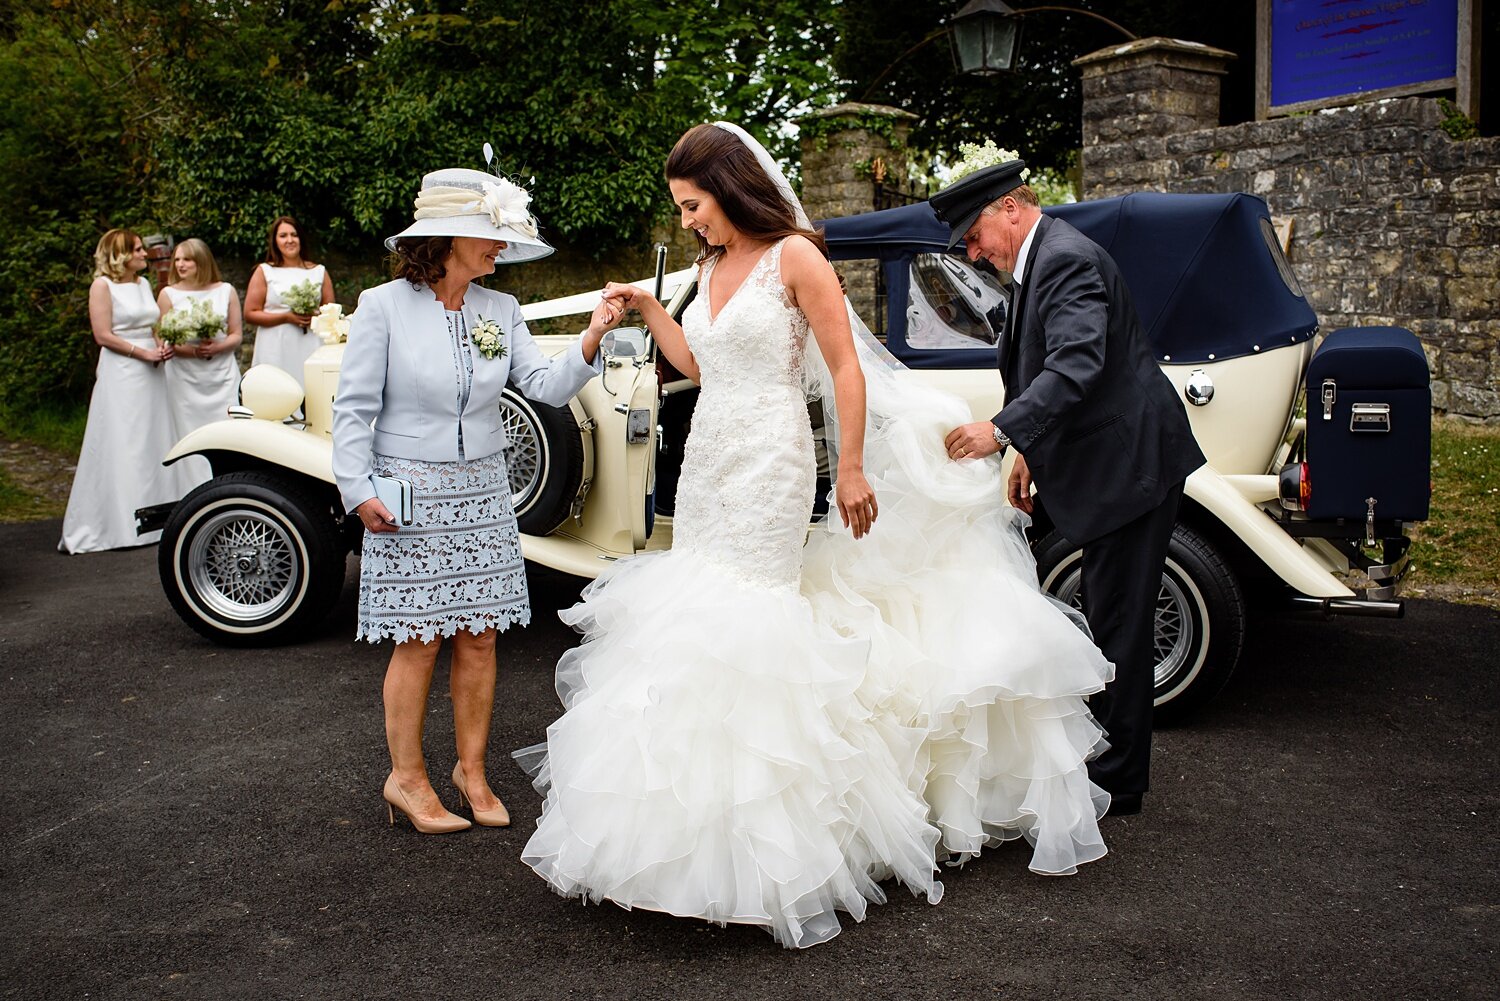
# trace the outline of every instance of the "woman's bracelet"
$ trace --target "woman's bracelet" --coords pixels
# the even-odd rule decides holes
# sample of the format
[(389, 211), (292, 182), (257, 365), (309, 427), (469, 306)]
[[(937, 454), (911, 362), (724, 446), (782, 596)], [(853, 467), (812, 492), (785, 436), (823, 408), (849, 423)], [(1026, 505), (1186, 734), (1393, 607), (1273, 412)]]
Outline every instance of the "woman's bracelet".
[(135, 345), (130, 343), (129, 345), (128, 357), (132, 358), (134, 357)]

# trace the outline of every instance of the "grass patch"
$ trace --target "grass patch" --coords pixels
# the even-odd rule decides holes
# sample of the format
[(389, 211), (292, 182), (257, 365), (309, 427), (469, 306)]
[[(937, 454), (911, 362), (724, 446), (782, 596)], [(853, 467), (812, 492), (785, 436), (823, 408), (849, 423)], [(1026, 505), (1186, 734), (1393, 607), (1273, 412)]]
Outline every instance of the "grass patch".
[(0, 523), (35, 521), (61, 517), (63, 513), (63, 505), (26, 489), (15, 481), (4, 468), (0, 466)]
[(54, 404), (30, 409), (0, 407), (0, 435), (10, 440), (27, 442), (65, 455), (72, 461), (76, 461), (80, 452), (88, 411), (87, 402), (79, 404), (67, 405)]
[(72, 478), (71, 464), (77, 462), (87, 418), (87, 404), (27, 409), (0, 406), (0, 523), (22, 522), (58, 518), (63, 515)]
[[(1414, 568), (1408, 579), (1408, 589), (1450, 585), (1471, 588), (1494, 597), (1500, 594), (1500, 427), (1470, 425), (1441, 417), (1433, 421), (1432, 468), (1433, 494), (1429, 521), (1412, 526)], [(1443, 593), (1441, 597), (1462, 600), (1461, 596)]]

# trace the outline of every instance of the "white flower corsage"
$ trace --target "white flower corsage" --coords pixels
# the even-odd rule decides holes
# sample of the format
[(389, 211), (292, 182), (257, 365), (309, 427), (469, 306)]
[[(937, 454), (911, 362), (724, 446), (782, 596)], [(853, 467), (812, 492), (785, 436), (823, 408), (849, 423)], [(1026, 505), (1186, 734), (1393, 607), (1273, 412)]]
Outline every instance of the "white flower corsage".
[[(997, 147), (993, 140), (986, 139), (982, 146), (964, 142), (959, 145), (960, 160), (951, 167), (949, 184), (984, 168), (1019, 159), (1019, 154), (1015, 151)], [(1030, 168), (1023, 168), (1020, 175), (1023, 184), (1031, 174)]]
[(529, 191), (501, 176), (497, 180), (483, 182), (483, 193), (480, 203), (496, 227), (509, 226), (529, 236), (537, 236), (537, 225), (528, 208), (531, 197)]
[(473, 338), (475, 346), (485, 358), (492, 359), (503, 357), (507, 349), (503, 342), (504, 330), (496, 321), (486, 319), (481, 316), (477, 325), (473, 331)]

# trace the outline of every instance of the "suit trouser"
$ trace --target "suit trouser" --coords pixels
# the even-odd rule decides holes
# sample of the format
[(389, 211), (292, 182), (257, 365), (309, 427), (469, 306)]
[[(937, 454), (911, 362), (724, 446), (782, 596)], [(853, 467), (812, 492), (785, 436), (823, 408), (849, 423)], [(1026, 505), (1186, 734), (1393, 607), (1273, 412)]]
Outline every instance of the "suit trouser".
[(1090, 709), (1106, 733), (1110, 748), (1088, 764), (1091, 779), (1110, 793), (1143, 793), (1148, 790), (1156, 655), (1154, 646), (1155, 612), (1168, 545), (1183, 489), (1180, 482), (1157, 508), (1082, 547), (1082, 579), (1086, 616), (1096, 644), (1116, 668), (1115, 678), (1102, 692), (1089, 697)]

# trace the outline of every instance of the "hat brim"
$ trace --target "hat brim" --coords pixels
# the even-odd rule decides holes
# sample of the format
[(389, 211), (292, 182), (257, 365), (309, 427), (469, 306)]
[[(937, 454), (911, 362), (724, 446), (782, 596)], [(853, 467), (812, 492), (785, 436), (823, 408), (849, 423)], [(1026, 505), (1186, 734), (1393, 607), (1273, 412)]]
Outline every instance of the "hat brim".
[(387, 238), (384, 242), (387, 249), (394, 253), (396, 241), (406, 238), (447, 237), (469, 237), (506, 242), (506, 247), (496, 256), (496, 263), (521, 263), (542, 259), (554, 253), (554, 248), (539, 236), (532, 236), (509, 226), (496, 227), (487, 217), (475, 214), (433, 218), (416, 220), (403, 231)]
[(965, 216), (960, 222), (950, 225), (951, 230), (947, 248), (952, 249), (963, 240), (964, 236), (974, 225), (982, 213), (985, 205), (981, 205)]

